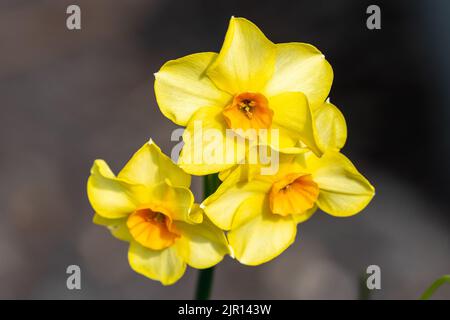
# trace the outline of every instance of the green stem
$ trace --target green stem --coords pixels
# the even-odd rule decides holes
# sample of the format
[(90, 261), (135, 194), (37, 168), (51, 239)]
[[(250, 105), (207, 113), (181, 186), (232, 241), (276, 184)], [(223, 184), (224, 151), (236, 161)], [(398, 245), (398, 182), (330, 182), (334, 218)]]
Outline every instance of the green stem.
[(426, 290), (425, 291), (420, 298), (422, 300), (428, 300), (434, 293), (439, 287), (446, 283), (449, 283), (450, 285), (450, 275), (445, 275), (438, 279)]
[[(209, 300), (212, 289), (214, 271), (214, 267), (211, 268), (200, 270), (197, 285), (195, 297), (198, 300)], [(203, 184), (204, 190), (204, 197), (205, 199), (216, 191), (221, 182), (217, 174), (213, 174), (204, 176)]]
[(199, 271), (199, 277), (197, 283), (196, 293), (195, 296), (196, 300), (209, 300), (212, 289), (213, 278), (214, 272), (214, 267), (210, 267), (212, 268), (204, 269)]
[(367, 276), (366, 274), (362, 274), (359, 278), (358, 298), (358, 300), (370, 300), (370, 291), (367, 286)]
[(212, 174), (204, 176), (203, 184), (204, 188), (204, 195), (205, 199), (209, 196), (215, 192), (221, 183), (220, 179), (218, 178), (218, 174)]

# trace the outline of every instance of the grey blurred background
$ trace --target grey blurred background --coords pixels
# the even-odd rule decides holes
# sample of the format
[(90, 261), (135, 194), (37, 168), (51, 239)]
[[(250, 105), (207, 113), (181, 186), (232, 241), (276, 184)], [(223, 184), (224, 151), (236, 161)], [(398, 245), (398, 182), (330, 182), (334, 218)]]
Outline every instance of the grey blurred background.
[[(212, 298), (239, 299), (358, 299), (358, 282), (369, 264), (379, 264), (382, 274), (382, 289), (372, 293), (372, 299), (416, 299), (436, 277), (450, 273), (449, 201), (450, 125), (450, 3), (444, 0), (420, 1), (262, 1), (88, 0), (82, 1), (0, 0), (0, 10), (0, 298), (45, 299), (153, 299), (192, 298), (198, 272), (192, 269), (174, 286), (164, 287), (133, 272), (127, 264), (127, 244), (112, 238), (106, 229), (91, 224), (92, 212), (86, 197), (85, 185), (93, 159), (104, 158), (116, 172), (150, 136), (167, 152), (171, 151), (170, 132), (176, 126), (163, 117), (156, 105), (153, 90), (153, 75), (165, 61), (195, 52), (219, 50), (231, 15), (247, 17), (255, 22), (273, 42), (299, 41), (312, 43), (325, 53), (335, 72), (331, 98), (348, 120), (349, 140), (344, 151), (377, 188), (377, 196), (364, 212), (349, 219), (336, 219), (319, 212), (307, 223), (300, 225), (297, 242), (277, 259), (260, 267), (246, 267), (227, 257), (217, 268)], [(82, 14), (82, 31), (66, 30), (66, 9), (69, 4), (79, 4)], [(366, 8), (370, 3), (381, 6), (382, 30), (369, 31), (366, 27)], [(82, 271), (82, 290), (69, 291), (66, 287), (66, 266), (78, 264)], [(436, 298), (450, 299), (450, 285), (436, 293)], [(197, 195), (201, 194), (200, 180), (196, 179), (193, 187)]]

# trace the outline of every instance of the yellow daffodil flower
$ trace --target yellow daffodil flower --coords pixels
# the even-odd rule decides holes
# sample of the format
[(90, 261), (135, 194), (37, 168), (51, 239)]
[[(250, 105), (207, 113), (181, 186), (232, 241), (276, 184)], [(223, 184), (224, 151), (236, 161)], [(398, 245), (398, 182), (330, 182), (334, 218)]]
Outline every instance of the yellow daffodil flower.
[[(168, 61), (155, 75), (155, 93), (158, 104), (163, 114), (177, 124), (187, 128), (183, 136), (185, 144), (180, 155), (179, 164), (183, 169), (192, 174), (204, 175), (229, 169), (245, 158), (245, 151), (237, 147), (229, 147), (231, 138), (226, 134), (227, 130), (236, 131), (249, 140), (255, 140), (241, 132), (248, 129), (277, 131), (279, 136), (268, 141), (271, 147), (281, 151), (296, 152), (302, 143), (319, 156), (322, 152), (317, 138), (313, 113), (322, 106), (329, 93), (333, 78), (332, 69), (322, 53), (311, 45), (303, 43), (285, 43), (275, 44), (268, 40), (258, 27), (246, 19), (232, 17), (220, 53), (206, 52), (193, 54), (174, 60)], [(204, 132), (208, 130), (218, 132), (214, 139), (197, 135), (196, 127)], [(236, 152), (230, 161), (216, 161), (218, 152), (225, 155)], [(205, 159), (215, 159), (211, 162)], [(234, 142), (238, 145), (243, 142)]]
[[(212, 222), (224, 230), (228, 230), (227, 237), (236, 258), (242, 263), (248, 265), (259, 265), (276, 257), (295, 241), (297, 229), (297, 224), (310, 218), (315, 211), (317, 207), (329, 214), (338, 217), (345, 217), (353, 215), (364, 209), (374, 195), (374, 188), (357, 170), (349, 160), (330, 145), (320, 159), (311, 152), (298, 155), (282, 155), (278, 172), (274, 175), (255, 175), (250, 180), (242, 176), (243, 166), (239, 167), (229, 174), (217, 191), (205, 200), (201, 205)], [(339, 139), (327, 139), (332, 144), (337, 143)]]
[(104, 160), (95, 160), (87, 185), (88, 198), (95, 212), (94, 223), (108, 227), (115, 237), (130, 243), (128, 257), (131, 268), (138, 273), (167, 285), (174, 284), (184, 273), (187, 265), (201, 269), (210, 267), (218, 263), (228, 251), (228, 247), (225, 235), (206, 218), (199, 206), (194, 204), (194, 197), (189, 188), (191, 178), (162, 153), (159, 147), (151, 140), (137, 151), (116, 177)]

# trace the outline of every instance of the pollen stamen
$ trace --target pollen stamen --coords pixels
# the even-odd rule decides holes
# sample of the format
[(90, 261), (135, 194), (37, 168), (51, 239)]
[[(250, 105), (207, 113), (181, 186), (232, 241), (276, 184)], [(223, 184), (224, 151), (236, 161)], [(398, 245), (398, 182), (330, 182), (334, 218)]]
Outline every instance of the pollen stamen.
[(252, 111), (255, 104), (255, 103), (256, 102), (252, 101), (245, 100), (239, 104), (241, 111), (243, 111), (249, 119), (252, 119), (253, 115)]
[(235, 96), (232, 103), (224, 109), (223, 114), (229, 128), (236, 129), (241, 129), (245, 130), (250, 129), (267, 129), (271, 127), (273, 115), (273, 111), (269, 108), (267, 99), (262, 94), (246, 92)]

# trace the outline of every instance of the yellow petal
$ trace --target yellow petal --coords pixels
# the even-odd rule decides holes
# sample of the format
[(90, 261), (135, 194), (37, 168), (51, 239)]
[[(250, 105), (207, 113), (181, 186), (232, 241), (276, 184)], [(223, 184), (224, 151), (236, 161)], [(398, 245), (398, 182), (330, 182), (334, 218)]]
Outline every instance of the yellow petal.
[(96, 213), (97, 213), (103, 217), (113, 219), (125, 217), (136, 209), (136, 207), (140, 204), (137, 196), (140, 192), (144, 193), (143, 186), (134, 185), (117, 179), (105, 161), (101, 160), (95, 160), (91, 172), (87, 185), (87, 192), (90, 203)]
[(324, 152), (329, 149), (341, 150), (345, 144), (347, 137), (347, 128), (344, 116), (342, 114), (337, 107), (330, 103), (327, 102), (314, 111), (314, 118), (317, 131), (318, 143), (322, 151)]
[(329, 151), (319, 159), (312, 155), (311, 157), (307, 159), (308, 167), (313, 175), (314, 181), (319, 185), (320, 191), (317, 203), (320, 209), (334, 216), (344, 217), (353, 215), (364, 209), (374, 196), (374, 188), (357, 170), (351, 162), (343, 155), (335, 151)]
[(299, 92), (287, 92), (271, 97), (269, 100), (269, 105), (274, 111), (273, 123), (278, 127), (283, 128), (287, 131), (280, 134), (287, 135), (291, 138), (295, 138), (305, 143), (312, 151), (318, 155), (320, 155), (321, 151), (318, 146), (316, 140), (315, 126), (306, 96)]
[[(228, 177), (219, 187), (215, 193), (209, 197), (202, 203), (205, 213), (214, 224), (224, 230), (230, 230), (233, 219), (240, 205), (247, 199), (256, 195), (264, 195), (269, 191), (272, 183), (255, 180), (234, 182), (233, 177)], [(232, 179), (233, 182), (229, 184), (228, 179)]]
[[(277, 124), (278, 123), (273, 123), (271, 129), (271, 133), (269, 136), (268, 142), (267, 144), (273, 149), (283, 153), (300, 153), (304, 151), (310, 151), (309, 149), (303, 150), (300, 146), (299, 138), (298, 134)], [(265, 140), (260, 139), (262, 143)], [(274, 134), (275, 131), (278, 131), (278, 133)]]
[(235, 166), (231, 167), (230, 168), (219, 172), (218, 176), (221, 181), (223, 181), (236, 169), (238, 165), (233, 165)]
[(163, 114), (178, 125), (185, 126), (193, 113), (202, 107), (213, 105), (225, 107), (232, 97), (228, 94), (218, 89), (210, 79), (206, 76), (205, 72), (207, 68), (216, 57), (218, 53), (204, 52), (186, 56), (176, 60), (169, 61), (163, 65), (159, 72), (155, 74), (155, 94), (158, 105)]
[[(194, 213), (191, 216), (191, 209), (194, 202), (194, 197), (190, 189), (186, 188), (170, 186), (167, 182), (163, 181), (151, 189), (151, 201), (148, 206), (152, 211), (164, 213), (164, 214), (169, 216), (173, 220), (177, 220), (192, 223), (198, 223), (202, 221), (202, 216)], [(140, 207), (146, 207), (144, 204)]]
[(173, 186), (186, 187), (190, 186), (191, 177), (176, 165), (171, 159), (161, 152), (160, 148), (151, 140), (135, 153), (118, 175), (118, 178), (134, 183), (140, 184), (151, 187), (152, 186), (168, 179)]
[(284, 43), (280, 44), (276, 44), (276, 56), (275, 71), (264, 92), (269, 96), (276, 95), (285, 92), (299, 91), (304, 93), (308, 99), (310, 105), (313, 110), (321, 105), (325, 100), (329, 93), (333, 79), (333, 71), (330, 65), (320, 51), (312, 45), (301, 43)]
[(281, 254), (285, 250), (295, 241), (296, 233), (296, 224), (292, 216), (284, 217), (270, 213), (267, 196), (260, 196), (248, 198), (239, 208), (233, 223), (232, 229), (227, 235), (231, 247), (237, 260), (246, 265), (258, 265), (267, 262)]
[(183, 137), (184, 145), (178, 161), (179, 166), (188, 173), (198, 175), (204, 175), (226, 170), (236, 164), (245, 156), (245, 141), (242, 137), (226, 135), (226, 125), (222, 113), (222, 109), (217, 107), (206, 107), (200, 109), (193, 115), (184, 132)]
[(243, 18), (238, 18), (232, 17), (226, 34), (224, 42), (218, 57), (207, 70), (208, 77), (212, 79), (217, 86), (233, 95), (242, 92), (260, 92), (269, 80), (273, 73), (275, 61), (275, 45), (269, 40), (265, 36), (258, 27), (251, 22)]
[[(258, 180), (259, 181), (265, 182), (271, 185), (276, 181), (283, 178), (286, 175), (293, 172), (303, 172), (304, 165), (298, 164), (294, 161), (303, 153), (310, 153), (310, 149), (302, 149), (293, 153), (285, 153), (285, 150), (280, 150), (278, 157), (274, 156), (270, 161), (270, 163), (263, 163), (258, 159), (259, 155), (257, 154), (262, 150), (255, 151), (251, 150), (257, 147), (251, 147), (249, 152), (255, 152), (256, 161), (254, 160), (246, 159), (245, 163), (237, 165), (231, 168), (226, 172), (219, 176), (223, 182), (221, 185), (221, 190), (226, 190), (238, 183), (243, 183), (246, 181)], [(273, 151), (272, 149), (268, 154), (270, 156)]]
[[(227, 240), (222, 230), (219, 229), (215, 226), (205, 217), (202, 224), (189, 224), (182, 222), (174, 222), (176, 228), (182, 236), (176, 240), (176, 247), (179, 253), (187, 263), (192, 267), (200, 269), (208, 268), (220, 262), (223, 258), (225, 254), (229, 253)], [(196, 206), (195, 210), (199, 210), (201, 215), (201, 209)]]
[(171, 285), (180, 279), (183, 275), (186, 268), (186, 264), (178, 253), (175, 247), (172, 246), (162, 250), (152, 250), (144, 247), (134, 241), (132, 241), (129, 248), (128, 255), (129, 264), (134, 271), (151, 279), (159, 281), (164, 285)]
[(95, 224), (107, 227), (113, 236), (120, 240), (126, 241), (128, 242), (132, 240), (132, 237), (129, 232), (126, 224), (127, 218), (112, 219), (108, 219), (101, 216), (97, 214), (95, 214), (93, 220)]

